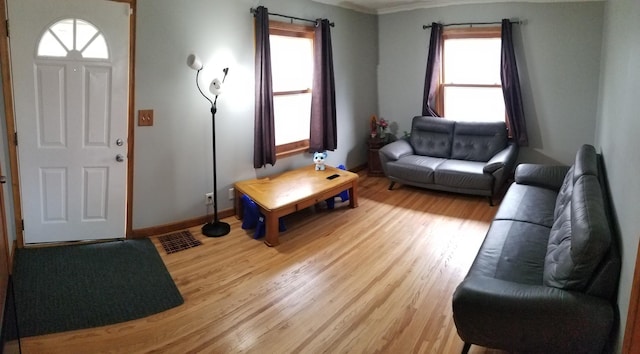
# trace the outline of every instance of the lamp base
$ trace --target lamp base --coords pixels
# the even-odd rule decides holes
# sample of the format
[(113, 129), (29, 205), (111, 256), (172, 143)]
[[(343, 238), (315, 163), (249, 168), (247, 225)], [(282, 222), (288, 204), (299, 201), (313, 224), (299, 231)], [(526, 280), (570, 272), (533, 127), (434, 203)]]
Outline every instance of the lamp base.
[(230, 231), (230, 225), (227, 223), (219, 221), (213, 221), (203, 225), (202, 229), (202, 234), (208, 237), (219, 237), (227, 235)]

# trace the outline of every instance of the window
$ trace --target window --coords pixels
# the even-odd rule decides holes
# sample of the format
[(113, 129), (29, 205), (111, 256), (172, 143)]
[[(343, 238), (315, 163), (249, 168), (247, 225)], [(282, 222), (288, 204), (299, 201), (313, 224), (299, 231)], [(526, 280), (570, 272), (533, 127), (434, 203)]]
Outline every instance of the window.
[(41, 57), (66, 57), (70, 55), (80, 56), (80, 58), (107, 59), (109, 58), (107, 45), (104, 37), (95, 26), (88, 22), (80, 19), (65, 19), (57, 22), (47, 29), (42, 36), (38, 45), (37, 55)]
[(505, 121), (505, 109), (500, 76), (501, 54), (501, 28), (496, 26), (491, 28), (466, 28), (445, 30), (443, 34), (444, 44), (442, 52), (443, 62), (439, 100), (439, 110), (447, 119), (458, 120)]
[(270, 39), (271, 57), (275, 128), (276, 152), (277, 156), (281, 157), (304, 151), (309, 148), (310, 115), (311, 109), (311, 91), (313, 76), (313, 47), (314, 27), (304, 26), (270, 21)]

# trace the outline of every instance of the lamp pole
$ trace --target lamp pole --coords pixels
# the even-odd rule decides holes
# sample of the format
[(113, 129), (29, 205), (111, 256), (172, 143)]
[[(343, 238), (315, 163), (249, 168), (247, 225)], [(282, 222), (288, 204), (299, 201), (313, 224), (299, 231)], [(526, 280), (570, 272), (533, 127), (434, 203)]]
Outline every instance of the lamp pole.
[[(213, 188), (214, 216), (212, 220), (202, 226), (202, 234), (209, 237), (220, 237), (226, 235), (230, 232), (230, 225), (219, 220), (218, 213), (217, 193), (216, 146), (215, 116), (217, 112), (217, 100), (221, 87), (221, 83), (216, 78), (212, 83), (210, 89), (215, 96), (213, 101), (208, 97), (204, 93), (201, 89), (199, 83), (199, 74), (203, 67), (199, 60), (195, 55), (190, 55), (188, 59), (188, 65), (197, 70), (196, 79), (196, 84), (199, 91), (211, 104), (212, 130), (212, 151), (213, 173)], [(222, 82), (223, 83), (226, 78), (229, 68), (223, 69), (224, 75)]]
[(226, 235), (230, 232), (230, 224), (220, 221), (218, 215), (217, 190), (216, 147), (215, 115), (217, 111), (216, 100), (217, 102), (217, 95), (211, 107), (212, 121), (212, 150), (213, 172), (213, 182), (214, 204), (214, 216), (213, 220), (203, 225), (202, 230), (203, 235), (210, 237), (220, 237)]

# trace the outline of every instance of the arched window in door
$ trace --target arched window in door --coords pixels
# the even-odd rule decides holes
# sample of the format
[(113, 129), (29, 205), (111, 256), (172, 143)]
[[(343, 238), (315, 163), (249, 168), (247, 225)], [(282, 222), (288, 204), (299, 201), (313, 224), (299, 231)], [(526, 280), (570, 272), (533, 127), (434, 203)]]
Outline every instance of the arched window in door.
[(79, 58), (92, 59), (109, 59), (109, 53), (106, 41), (104, 35), (92, 24), (87, 21), (80, 19), (70, 18), (72, 19), (64, 19), (55, 23), (46, 30), (41, 37), (38, 45), (37, 54), (40, 57), (66, 57), (71, 56)]

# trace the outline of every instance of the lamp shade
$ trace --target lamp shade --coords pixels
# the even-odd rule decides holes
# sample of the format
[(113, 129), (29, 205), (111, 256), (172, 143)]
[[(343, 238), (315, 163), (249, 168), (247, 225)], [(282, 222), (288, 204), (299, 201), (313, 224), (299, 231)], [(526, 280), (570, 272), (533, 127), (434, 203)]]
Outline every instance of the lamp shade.
[(203, 68), (203, 64), (202, 63), (197, 55), (192, 53), (192, 54), (189, 55), (187, 59), (187, 65), (191, 68), (195, 70), (200, 70)]
[(220, 79), (216, 78), (214, 79), (213, 79), (210, 85), (209, 90), (213, 95), (217, 96), (222, 93), (222, 83)]

